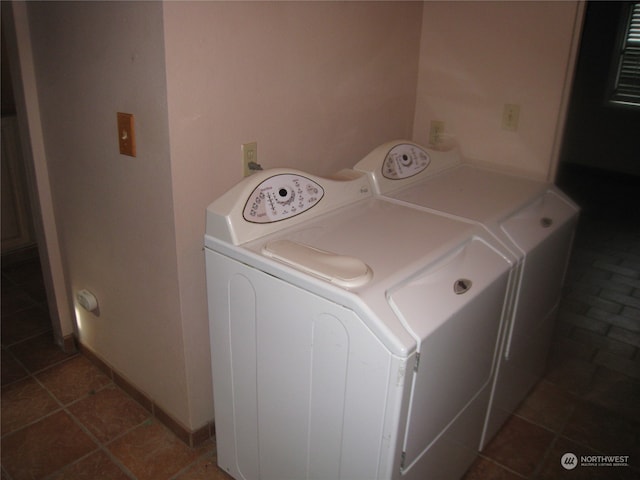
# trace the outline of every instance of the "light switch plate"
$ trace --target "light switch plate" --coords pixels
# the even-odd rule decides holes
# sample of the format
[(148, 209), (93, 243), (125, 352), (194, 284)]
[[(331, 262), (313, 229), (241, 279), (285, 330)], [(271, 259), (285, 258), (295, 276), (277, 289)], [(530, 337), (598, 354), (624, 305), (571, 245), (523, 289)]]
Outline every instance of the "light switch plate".
[(134, 124), (134, 118), (133, 114), (118, 112), (117, 115), (117, 122), (118, 132), (119, 148), (120, 154), (136, 157), (136, 148)]
[(520, 105), (516, 104), (505, 104), (503, 109), (502, 122), (502, 129), (509, 131), (516, 132), (518, 129), (520, 110)]

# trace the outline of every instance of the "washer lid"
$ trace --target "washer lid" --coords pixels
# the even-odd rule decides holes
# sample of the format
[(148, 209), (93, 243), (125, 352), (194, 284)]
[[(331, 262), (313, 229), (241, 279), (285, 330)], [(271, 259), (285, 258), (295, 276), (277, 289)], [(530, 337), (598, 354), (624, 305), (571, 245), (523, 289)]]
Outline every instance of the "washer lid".
[[(413, 273), (422, 265), (432, 263), (448, 252), (464, 243), (478, 229), (475, 225), (417, 209), (374, 198), (370, 198), (363, 201), (314, 218), (242, 245), (248, 249), (287, 265), (302, 273), (315, 276), (349, 288), (357, 288), (362, 293), (381, 283), (388, 286)], [(372, 272), (370, 277), (366, 272), (367, 268)]]
[(373, 276), (371, 268), (360, 259), (323, 250), (298, 242), (283, 239), (269, 242), (262, 249), (263, 254), (298, 269), (343, 287), (350, 288), (362, 286), (369, 282)]

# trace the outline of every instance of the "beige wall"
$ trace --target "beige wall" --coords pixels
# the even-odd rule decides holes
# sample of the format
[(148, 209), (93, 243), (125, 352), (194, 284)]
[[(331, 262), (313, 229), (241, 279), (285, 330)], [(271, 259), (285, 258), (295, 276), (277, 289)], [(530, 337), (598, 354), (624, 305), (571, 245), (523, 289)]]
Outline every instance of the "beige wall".
[[(409, 136), (425, 144), (430, 118), (445, 120), (447, 130), (458, 135), (466, 154), (543, 175), (550, 168), (553, 140), (562, 108), (562, 90), (573, 25), (574, 3), (494, 4), (474, 3), (463, 9), (455, 2), (81, 2), (29, 2), (28, 8), (36, 76), (41, 122), (64, 273), (71, 293), (85, 287), (99, 296), (99, 317), (77, 309), (79, 339), (139, 387), (187, 428), (196, 429), (213, 418), (203, 251), (205, 206), (241, 179), (240, 144), (257, 140), (259, 161), (265, 167), (288, 166), (323, 175), (351, 166), (382, 141)], [(115, 123), (117, 110), (135, 114), (138, 154), (135, 159), (118, 154)], [(498, 128), (503, 102), (521, 103), (521, 129), (516, 135)], [(516, 46), (527, 51), (526, 59), (519, 59)]]
[[(422, 3), (321, 3), (123, 2), (87, 3), (28, 3), (45, 143), (64, 267), (71, 293), (85, 287), (97, 295), (101, 309), (99, 317), (76, 308), (80, 339), (187, 427), (197, 429), (213, 417), (203, 253), (204, 215), (206, 205), (241, 178), (240, 143), (258, 140), (259, 161), (264, 167), (291, 166), (324, 175), (352, 165), (382, 139), (410, 136), (413, 122)], [(135, 114), (138, 158), (118, 155), (115, 122), (117, 110)]]
[[(181, 328), (168, 128), (161, 4), (140, 2), (68, 3), (28, 3), (36, 75), (50, 182), (64, 268), (71, 294), (86, 287), (99, 298), (99, 317), (76, 308), (79, 340), (93, 350), (183, 423), (188, 424), (188, 401), (185, 376), (184, 345)], [(138, 144), (138, 158), (119, 155), (115, 113), (119, 111), (135, 113)]]
[[(472, 159), (494, 163), (505, 169), (524, 171), (533, 176), (544, 178), (551, 176), (555, 167), (559, 139), (556, 135), (563, 125), (565, 90), (571, 79), (575, 54), (574, 29), (581, 25), (581, 5), (576, 2), (562, 1), (498, 2), (424, 2), (418, 94), (413, 137), (420, 143), (428, 143), (431, 120), (445, 121), (445, 131), (454, 136), (466, 156)], [(518, 132), (504, 131), (501, 126), (503, 105), (508, 103), (521, 105)]]
[(421, 3), (237, 2), (228, 3), (208, 2), (172, 2), (164, 4), (164, 21), (174, 204), (182, 321), (188, 379), (193, 412), (211, 413), (209, 350), (203, 256), (204, 214), (207, 205), (242, 178), (240, 144), (257, 140), (259, 161), (264, 167), (288, 166), (319, 174), (329, 174), (352, 165), (382, 139), (410, 136), (415, 102), (421, 9)]

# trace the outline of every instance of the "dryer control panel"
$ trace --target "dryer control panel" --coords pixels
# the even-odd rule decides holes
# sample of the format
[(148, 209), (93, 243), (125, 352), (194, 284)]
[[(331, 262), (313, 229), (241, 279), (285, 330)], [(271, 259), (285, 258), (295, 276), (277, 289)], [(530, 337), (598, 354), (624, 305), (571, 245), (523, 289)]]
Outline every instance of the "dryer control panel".
[(442, 171), (456, 166), (462, 163), (462, 159), (459, 149), (453, 147), (447, 150), (440, 150), (428, 149), (408, 140), (396, 140), (381, 145), (373, 150), (353, 167), (354, 171), (363, 173), (367, 175), (376, 194), (387, 194), (418, 182), (427, 177), (435, 175)]
[(393, 147), (387, 154), (384, 160), (382, 168), (382, 172), (385, 177), (391, 179), (401, 179), (410, 177), (419, 173), (425, 169), (430, 164), (430, 158), (425, 150), (413, 144), (402, 143)]

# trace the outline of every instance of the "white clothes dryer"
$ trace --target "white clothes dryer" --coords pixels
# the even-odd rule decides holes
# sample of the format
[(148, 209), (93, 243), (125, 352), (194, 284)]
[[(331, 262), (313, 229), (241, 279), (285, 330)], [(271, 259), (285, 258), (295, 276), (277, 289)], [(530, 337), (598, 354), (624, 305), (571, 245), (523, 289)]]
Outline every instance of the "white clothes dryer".
[(375, 194), (398, 203), (427, 211), (446, 213), (456, 218), (484, 225), (516, 260), (514, 280), (510, 288), (509, 316), (484, 435), (481, 445), (482, 449), (543, 374), (554, 328), (555, 320), (579, 211), (578, 207), (552, 184), (506, 173), (464, 161), (456, 147), (443, 151), (424, 148), (412, 142), (401, 140), (382, 144), (354, 166), (354, 170), (368, 175)]
[(277, 169), (258, 172), (242, 181), (208, 207), (205, 246), (218, 464), (234, 478), (249, 480), (319, 479), (344, 480), (460, 478), (476, 457), (491, 393), (504, 318), (508, 284), (513, 264), (500, 243), (481, 226), (401, 205), (373, 196), (366, 175), (354, 174), (342, 180), (320, 178), (298, 171)]

